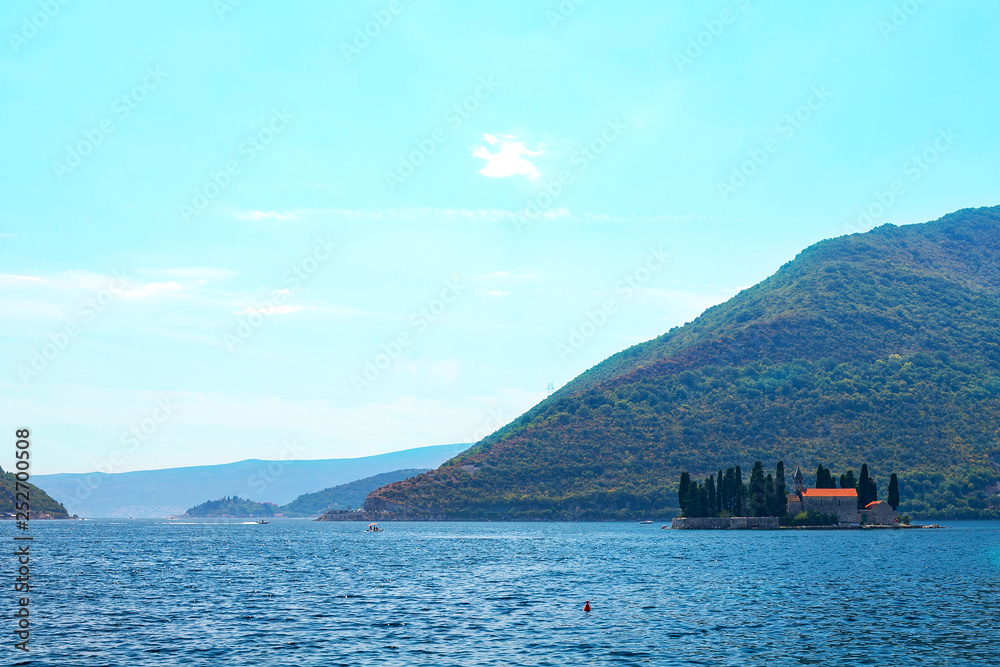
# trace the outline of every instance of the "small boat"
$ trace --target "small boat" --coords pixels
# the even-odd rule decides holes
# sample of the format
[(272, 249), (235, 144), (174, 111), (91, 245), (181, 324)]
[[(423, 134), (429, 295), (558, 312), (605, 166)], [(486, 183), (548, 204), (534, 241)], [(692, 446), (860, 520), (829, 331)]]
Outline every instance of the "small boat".
[(377, 523), (369, 523), (368, 527), (366, 532), (383, 532), (383, 529), (380, 528)]
[(264, 525), (268, 523), (268, 521), (266, 520), (261, 519), (256, 522), (259, 525)]
[(654, 522), (651, 520), (642, 520), (638, 522), (641, 525), (646, 525), (651, 524)]

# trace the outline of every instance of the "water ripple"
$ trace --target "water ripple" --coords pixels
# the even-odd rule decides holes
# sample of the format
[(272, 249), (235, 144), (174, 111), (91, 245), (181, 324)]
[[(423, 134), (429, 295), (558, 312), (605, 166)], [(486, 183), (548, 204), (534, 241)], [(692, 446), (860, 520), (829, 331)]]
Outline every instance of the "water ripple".
[[(387, 524), (384, 534), (366, 534), (362, 525), (275, 520), (265, 526), (236, 522), (91, 521), (33, 523), (32, 655), (18, 664), (37, 666), (286, 665), (441, 665), (482, 666), (517, 665), (995, 665), (997, 650), (996, 620), (1000, 614), (1000, 522), (956, 522), (949, 530), (921, 531), (715, 532), (662, 530), (630, 524)], [(6, 521), (0, 528), (9, 540), (13, 527)], [(594, 606), (589, 615), (581, 610), (586, 599)]]

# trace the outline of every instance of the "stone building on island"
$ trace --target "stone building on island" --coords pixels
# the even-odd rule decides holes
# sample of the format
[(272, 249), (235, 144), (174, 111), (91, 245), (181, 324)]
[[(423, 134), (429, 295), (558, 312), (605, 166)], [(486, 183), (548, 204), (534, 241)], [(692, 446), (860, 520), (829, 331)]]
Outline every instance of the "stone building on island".
[[(804, 489), (800, 495), (801, 511), (814, 511), (824, 514), (835, 514), (839, 524), (849, 524), (858, 523), (858, 495), (856, 489), (849, 488), (847, 489)], [(793, 509), (790, 503), (789, 512)]]
[(859, 523), (866, 525), (889, 526), (898, 524), (898, 515), (886, 501), (873, 501), (859, 511)]
[(796, 492), (787, 496), (788, 514), (793, 517), (799, 513), (813, 511), (823, 514), (834, 514), (839, 524), (888, 525), (898, 525), (898, 515), (887, 502), (881, 501), (873, 501), (860, 510), (858, 508), (858, 494), (855, 488), (839, 489), (805, 489), (802, 471), (798, 469), (794, 478)]

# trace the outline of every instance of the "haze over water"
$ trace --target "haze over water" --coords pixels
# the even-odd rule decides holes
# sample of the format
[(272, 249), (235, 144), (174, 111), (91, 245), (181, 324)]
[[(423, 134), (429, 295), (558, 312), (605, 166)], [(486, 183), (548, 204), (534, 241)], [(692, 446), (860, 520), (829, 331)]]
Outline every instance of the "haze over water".
[[(1000, 522), (948, 522), (948, 530), (874, 531), (669, 531), (633, 524), (390, 523), (383, 534), (366, 534), (364, 524), (276, 520), (262, 527), (241, 522), (178, 523), (156, 520), (34, 523), (32, 653), (22, 665), (226, 665), (761, 665), (765, 664), (996, 665), (996, 620), (1000, 615)], [(582, 612), (588, 599), (594, 611)]]

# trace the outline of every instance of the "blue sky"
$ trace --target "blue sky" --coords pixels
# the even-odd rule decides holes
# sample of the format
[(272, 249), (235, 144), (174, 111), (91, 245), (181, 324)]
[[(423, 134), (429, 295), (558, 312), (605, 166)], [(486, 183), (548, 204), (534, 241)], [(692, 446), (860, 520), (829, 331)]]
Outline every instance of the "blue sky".
[(922, 222), (965, 207), (997, 204), (999, 5), (972, 2), (768, 3), (741, 0), (713, 2), (510, 2), (488, 6), (426, 1), (124, 3), (9, 1), (0, 8), (0, 112), (2, 119), (0, 282), (2, 423), (34, 428), (34, 472), (121, 471), (256, 459), (362, 456), (416, 446), (477, 440), (608, 355), (686, 322), (770, 274), (810, 243), (880, 224)]

